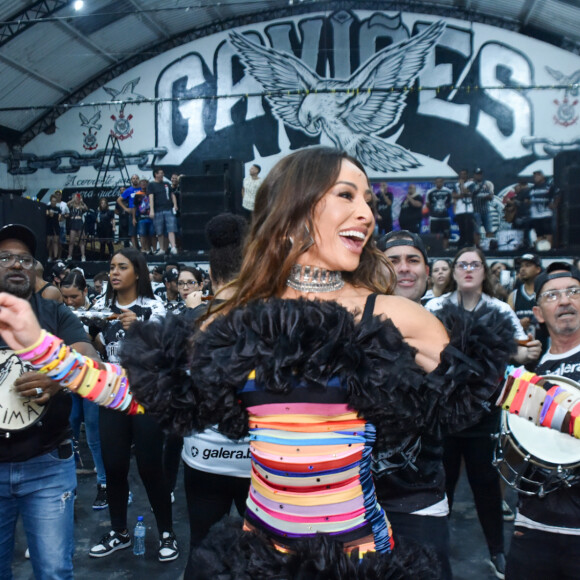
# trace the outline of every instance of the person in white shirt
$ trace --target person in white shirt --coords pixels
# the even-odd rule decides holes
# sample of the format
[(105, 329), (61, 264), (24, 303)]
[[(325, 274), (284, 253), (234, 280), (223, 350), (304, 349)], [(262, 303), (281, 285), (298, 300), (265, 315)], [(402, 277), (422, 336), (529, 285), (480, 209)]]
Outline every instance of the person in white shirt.
[(263, 180), (259, 176), (261, 169), (260, 165), (254, 164), (249, 169), (250, 175), (244, 178), (242, 192), (242, 204), (243, 208), (250, 212), (253, 212), (256, 194)]

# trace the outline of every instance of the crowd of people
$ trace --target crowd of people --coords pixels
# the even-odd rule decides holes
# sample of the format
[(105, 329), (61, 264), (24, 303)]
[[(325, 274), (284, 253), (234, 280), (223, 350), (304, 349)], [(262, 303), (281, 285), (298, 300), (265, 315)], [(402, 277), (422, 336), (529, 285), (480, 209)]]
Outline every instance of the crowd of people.
[[(385, 182), (381, 182), (377, 191), (378, 225), (381, 233), (388, 233), (392, 227), (394, 219), (398, 219), (400, 228), (417, 234), (430, 233), (440, 238), (442, 249), (447, 251), (451, 239), (454, 247), (476, 246), (485, 249), (495, 248), (511, 250), (536, 248), (540, 251), (550, 250), (555, 244), (559, 196), (552, 180), (547, 178), (541, 170), (533, 171), (531, 182), (522, 178), (508, 191), (496, 192), (492, 181), (484, 177), (483, 169), (477, 167), (470, 176), (468, 170), (461, 169), (456, 182), (447, 182), (442, 178), (435, 178), (433, 187), (423, 192), (418, 191), (416, 184), (409, 184), (405, 195), (397, 206), (397, 215), (392, 214), (395, 207), (393, 196)], [(458, 233), (452, 241), (452, 223), (457, 227)], [(427, 215), (428, 226), (423, 224)]]
[[(397, 201), (386, 182), (379, 182), (374, 197), (377, 233), (384, 234), (392, 231), (396, 220), (399, 229), (421, 234), (431, 234), (440, 240), (440, 246), (443, 251), (474, 245), (484, 250), (512, 250), (524, 249), (545, 251), (555, 247), (560, 196), (552, 180), (540, 170), (534, 171), (530, 181), (522, 178), (511, 188), (496, 192), (492, 181), (484, 178), (483, 168), (476, 168), (470, 176), (467, 169), (460, 170), (457, 181), (452, 182), (439, 177), (433, 180), (433, 186), (422, 191), (413, 183), (408, 184), (405, 196)], [(152, 180), (133, 174), (129, 186), (122, 188), (112, 210), (108, 198), (100, 198), (96, 209), (88, 208), (80, 193), (76, 193), (68, 203), (62, 202), (62, 190), (51, 195), (46, 209), (48, 262), (64, 259), (71, 261), (80, 252), (80, 260), (85, 262), (87, 242), (94, 245), (94, 258), (102, 260), (113, 255), (115, 243), (141, 250), (145, 255), (176, 254), (189, 249), (182, 246), (180, 217), (181, 205), (181, 175), (172, 174), (170, 182), (166, 180), (162, 169), (155, 169)], [(263, 181), (260, 165), (253, 164), (243, 181), (241, 192), (241, 212), (249, 220), (253, 211), (256, 194)], [(67, 258), (62, 252), (68, 247)]]
[[(209, 274), (172, 260), (149, 271), (143, 252), (131, 247), (112, 251), (108, 270), (95, 275), (92, 287), (79, 270), (57, 261), (49, 285), (36, 278), (37, 239), (25, 225), (10, 225), (0, 229), (0, 326), (3, 381), (10, 381), (15, 405), (25, 405), (32, 422), (24, 427), (0, 423), (0, 530), (0, 578), (11, 578), (15, 521), (21, 515), (36, 578), (72, 578), (75, 449), (82, 417), (96, 472), (95, 510), (109, 508), (110, 530), (89, 549), (89, 556), (102, 559), (133, 544), (127, 521), (131, 446), (157, 525), (159, 562), (175, 561), (180, 552), (172, 521), (172, 498), (181, 456), (190, 527), (189, 555), (183, 578), (452, 578), (449, 531), (455, 489), (463, 461), (488, 549), (490, 568), (497, 578), (557, 580), (580, 577), (578, 559), (561, 557), (561, 549), (575, 553), (580, 535), (579, 480), (571, 478), (545, 495), (520, 496), (509, 553), (503, 533), (503, 521), (515, 516), (505, 501), (495, 458), (501, 415), (496, 403), (508, 363), (528, 370), (526, 385), (539, 383), (530, 370), (580, 380), (580, 273), (575, 264), (554, 261), (544, 268), (537, 253), (523, 252), (512, 272), (504, 262), (489, 264), (474, 238), (451, 259), (429, 260), (422, 238), (410, 229), (375, 236), (376, 217), (382, 216), (362, 165), (340, 151), (323, 147), (298, 151), (280, 161), (247, 197), (254, 196), (249, 226), (245, 218), (225, 213), (208, 222)], [(158, 170), (148, 198), (151, 219), (175, 249), (175, 197)], [(443, 233), (448, 225), (442, 209), (467, 202), (468, 181), (449, 195), (440, 179), (426, 199), (436, 228)], [(577, 399), (567, 403), (559, 394), (546, 399), (561, 419), (548, 422), (574, 442)], [(135, 217), (143, 184), (121, 198), (128, 214)], [(485, 196), (468, 197), (485, 229)], [(521, 399), (508, 380), (503, 401)], [(393, 205), (385, 186), (378, 203)], [(245, 520), (227, 519), (233, 505)], [(128, 235), (142, 236), (137, 218)], [(80, 210), (82, 200), (73, 200), (68, 209)], [(7, 371), (18, 364), (21, 370), (15, 377)], [(414, 208), (414, 191), (405, 200)]]
[[(63, 260), (69, 262), (78, 257), (78, 247), (81, 262), (87, 261), (86, 249), (88, 242), (94, 246), (95, 259), (103, 260), (112, 256), (115, 250), (115, 243), (138, 249), (147, 255), (162, 254), (177, 254), (179, 250), (180, 234), (179, 213), (181, 202), (180, 175), (172, 174), (170, 182), (165, 181), (163, 169), (155, 169), (152, 180), (133, 174), (129, 186), (122, 187), (112, 210), (109, 198), (100, 197), (96, 208), (89, 208), (80, 193), (75, 193), (67, 204), (62, 199), (62, 191), (58, 190), (51, 195), (46, 210), (48, 263)], [(68, 247), (66, 259), (63, 251)]]

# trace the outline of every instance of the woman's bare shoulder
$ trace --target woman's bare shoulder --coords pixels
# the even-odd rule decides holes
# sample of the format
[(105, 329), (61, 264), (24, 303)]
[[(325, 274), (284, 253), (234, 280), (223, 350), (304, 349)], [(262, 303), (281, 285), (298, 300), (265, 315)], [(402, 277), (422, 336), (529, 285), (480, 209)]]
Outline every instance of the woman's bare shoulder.
[(420, 305), (406, 298), (393, 295), (378, 295), (377, 298), (375, 308), (375, 315), (382, 315), (389, 318), (398, 317), (403, 313), (406, 315), (409, 314), (415, 314), (420, 315), (425, 313), (425, 309)]
[(400, 332), (407, 343), (417, 349), (417, 362), (427, 371), (433, 370), (439, 362), (439, 354), (448, 342), (448, 335), (440, 321), (423, 307), (403, 297), (382, 295), (378, 297), (375, 309), (375, 314), (390, 319)]

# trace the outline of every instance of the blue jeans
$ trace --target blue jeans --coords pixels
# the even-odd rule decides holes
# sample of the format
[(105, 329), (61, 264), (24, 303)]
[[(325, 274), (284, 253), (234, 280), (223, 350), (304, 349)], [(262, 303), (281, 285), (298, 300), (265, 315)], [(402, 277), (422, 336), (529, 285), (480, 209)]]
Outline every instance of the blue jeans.
[(0, 580), (12, 580), (11, 562), (13, 558), (15, 529), (19, 514), (21, 515), (30, 553), (30, 557), (36, 580), (65, 580), (73, 578), (74, 531), (73, 527), (74, 505), (74, 495), (76, 487), (76, 478), (74, 457), (72, 453), (72, 445), (69, 441), (70, 451), (64, 443), (60, 448), (71, 455), (65, 459), (60, 459), (58, 449), (23, 462), (0, 463)]
[(84, 416), (85, 429), (87, 444), (91, 452), (97, 473), (97, 484), (106, 485), (106, 477), (104, 465), (101, 452), (101, 446), (99, 426), (99, 406), (85, 398), (83, 398), (76, 394), (72, 393), (72, 405), (70, 417), (70, 421), (74, 436), (77, 442), (79, 441), (80, 427)]

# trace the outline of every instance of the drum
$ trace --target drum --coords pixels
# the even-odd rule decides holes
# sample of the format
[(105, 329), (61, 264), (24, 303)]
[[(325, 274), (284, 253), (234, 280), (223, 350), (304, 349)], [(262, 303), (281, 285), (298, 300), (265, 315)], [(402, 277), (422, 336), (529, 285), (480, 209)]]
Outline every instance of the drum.
[(47, 406), (36, 403), (34, 398), (21, 397), (14, 388), (14, 381), (24, 373), (33, 370), (30, 366), (19, 359), (12, 350), (0, 350), (0, 430), (9, 431), (15, 431), (25, 429), (36, 423), (46, 412)]
[[(541, 497), (561, 487), (568, 487), (580, 481), (580, 440), (569, 435), (546, 427), (538, 426), (528, 420), (503, 410), (501, 428), (494, 454), (494, 463), (502, 479), (509, 485), (521, 493), (528, 496), (537, 495)], [(580, 396), (580, 385), (574, 381), (560, 376), (546, 375), (537, 384), (541, 385), (546, 380), (567, 390), (573, 395)]]

